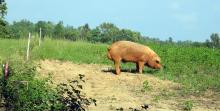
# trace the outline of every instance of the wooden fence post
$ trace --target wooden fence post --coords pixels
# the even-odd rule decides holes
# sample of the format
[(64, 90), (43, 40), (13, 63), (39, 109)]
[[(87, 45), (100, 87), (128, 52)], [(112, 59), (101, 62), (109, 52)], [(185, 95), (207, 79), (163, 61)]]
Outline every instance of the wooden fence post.
[(40, 32), (39, 43), (39, 47), (41, 44), (42, 33), (42, 29), (40, 27)]
[(26, 60), (28, 61), (29, 60), (29, 56), (30, 44), (31, 37), (31, 33), (29, 31), (29, 35), (28, 42), (27, 51)]

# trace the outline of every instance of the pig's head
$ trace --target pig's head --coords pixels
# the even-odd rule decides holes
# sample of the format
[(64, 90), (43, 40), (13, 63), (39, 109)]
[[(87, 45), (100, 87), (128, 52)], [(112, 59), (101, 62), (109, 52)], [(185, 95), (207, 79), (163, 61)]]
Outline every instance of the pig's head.
[(162, 67), (160, 57), (156, 54), (150, 54), (149, 58), (146, 64), (144, 64), (151, 68), (156, 69), (161, 69)]

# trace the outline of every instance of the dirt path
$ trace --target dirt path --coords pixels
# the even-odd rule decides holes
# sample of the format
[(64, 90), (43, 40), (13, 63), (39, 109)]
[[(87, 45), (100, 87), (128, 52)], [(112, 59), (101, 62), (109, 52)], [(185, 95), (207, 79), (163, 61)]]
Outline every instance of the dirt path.
[[(186, 98), (181, 96), (177, 94), (178, 89), (180, 89), (182, 85), (165, 80), (161, 80), (151, 75), (136, 74), (127, 72), (123, 72), (118, 76), (114, 75), (109, 69), (111, 69), (111, 66), (98, 65), (94, 64), (74, 64), (70, 62), (52, 61), (46, 60), (40, 62), (38, 67), (39, 77), (47, 77), (50, 72), (52, 75), (52, 80), (56, 83), (60, 83), (67, 82), (67, 80), (78, 77), (78, 74), (85, 74), (86, 83), (84, 85), (84, 91), (88, 97), (93, 98), (97, 100), (97, 106), (90, 106), (89, 109), (91, 111), (114, 111), (118, 108), (124, 107), (124, 111), (132, 111), (128, 109), (131, 107), (134, 108), (140, 108), (144, 104), (149, 104), (149, 111), (176, 111), (183, 110), (183, 102), (189, 99), (196, 100), (192, 102), (194, 106), (193, 109), (195, 111), (220, 111), (220, 98), (209, 96), (214, 99), (210, 99), (201, 97), (192, 97)], [(148, 81), (150, 89), (146, 91), (143, 90), (143, 81)]]

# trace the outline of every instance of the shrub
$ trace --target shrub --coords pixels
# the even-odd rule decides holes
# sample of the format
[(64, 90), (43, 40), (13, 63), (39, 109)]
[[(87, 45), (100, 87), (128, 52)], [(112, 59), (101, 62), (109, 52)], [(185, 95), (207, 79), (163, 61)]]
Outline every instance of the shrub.
[(52, 97), (51, 96), (55, 95), (55, 91), (52, 90), (46, 85), (47, 79), (43, 80), (34, 79), (35, 73), (36, 73), (35, 69), (36, 69), (34, 65), (29, 62), (18, 61), (14, 62), (11, 62), (11, 74), (10, 74), (8, 79), (5, 79), (3, 76), (0, 81), (1, 88), (1, 92), (0, 92), (3, 97), (4, 101), (4, 107), (9, 111), (14, 110), (19, 111), (30, 110), (28, 111), (37, 110), (41, 111), (44, 110), (48, 110), (49, 108), (48, 100)]
[(60, 107), (55, 107), (51, 108), (54, 110), (71, 111), (83, 111), (87, 110), (88, 106), (92, 104), (93, 102), (96, 106), (96, 100), (91, 98), (87, 98), (83, 92), (81, 90), (83, 89), (82, 82), (85, 82), (84, 77), (85, 76), (80, 74), (78, 80), (73, 80), (68, 82), (70, 83), (66, 84), (59, 84), (57, 88), (58, 94), (57, 99), (52, 102), (53, 103), (55, 103), (54, 106), (58, 106)]
[[(11, 72), (8, 79), (6, 79), (3, 75), (0, 81), (0, 93), (2, 96), (4, 100), (4, 104), (3, 105), (7, 111), (43, 111), (47, 110), (56, 111), (85, 111), (88, 105), (92, 104), (93, 102), (96, 106), (96, 100), (95, 100), (91, 98), (86, 98), (85, 94), (82, 93), (81, 90), (83, 87), (80, 83), (80, 82), (84, 82), (86, 81), (82, 78), (85, 77), (83, 75), (79, 75), (79, 80), (73, 80), (68, 82), (70, 83), (66, 84), (59, 84), (56, 89), (53, 90), (53, 87), (49, 87), (52, 85), (47, 84), (50, 82), (50, 78), (42, 79), (38, 79), (34, 78), (34, 77), (36, 73), (36, 69), (35, 65), (32, 64), (32, 62), (17, 61), (13, 61), (9, 63), (11, 67), (10, 70)], [(1, 73), (2, 76), (4, 72), (4, 68)]]

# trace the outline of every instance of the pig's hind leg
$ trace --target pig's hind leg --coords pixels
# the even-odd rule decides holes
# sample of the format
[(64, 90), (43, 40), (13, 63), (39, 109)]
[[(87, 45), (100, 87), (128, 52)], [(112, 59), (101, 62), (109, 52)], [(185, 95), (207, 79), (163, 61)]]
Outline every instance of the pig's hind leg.
[(140, 64), (136, 63), (136, 72), (140, 71), (139, 70), (139, 65)]
[(118, 75), (119, 75), (121, 71), (120, 70), (120, 64), (121, 60), (115, 60), (114, 63), (117, 76)]

